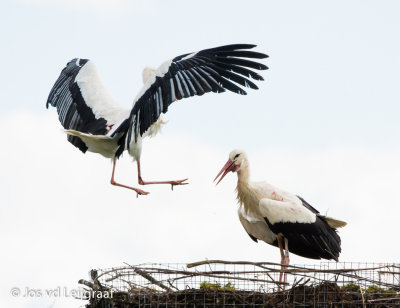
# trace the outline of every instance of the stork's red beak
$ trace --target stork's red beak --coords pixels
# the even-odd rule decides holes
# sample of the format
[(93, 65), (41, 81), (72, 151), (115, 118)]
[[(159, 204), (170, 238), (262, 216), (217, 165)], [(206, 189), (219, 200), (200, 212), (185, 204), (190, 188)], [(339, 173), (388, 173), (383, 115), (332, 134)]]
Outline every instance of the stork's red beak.
[(223, 175), (221, 177), (216, 184), (217, 185), (226, 175), (228, 173), (231, 171), (237, 170), (236, 169), (234, 163), (235, 162), (229, 159), (227, 162), (218, 174), (214, 180), (214, 183), (221, 174)]

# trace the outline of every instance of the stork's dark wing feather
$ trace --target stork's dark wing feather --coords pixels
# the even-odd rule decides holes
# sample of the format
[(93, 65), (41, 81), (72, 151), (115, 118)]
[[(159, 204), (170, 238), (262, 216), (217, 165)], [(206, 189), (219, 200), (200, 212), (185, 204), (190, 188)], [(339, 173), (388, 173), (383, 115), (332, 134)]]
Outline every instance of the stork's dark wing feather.
[(253, 241), (257, 243), (258, 241), (258, 239), (246, 231), (246, 232)]
[(330, 260), (333, 259), (337, 261), (341, 250), (341, 240), (335, 229), (332, 229), (323, 219), (323, 217), (317, 216), (315, 223), (286, 223), (282, 222), (271, 224), (267, 218), (264, 218), (271, 230), (277, 234), (281, 233), (289, 242), (289, 251), (298, 255), (308, 258), (317, 259), (321, 259), (321, 258)]
[(228, 90), (243, 95), (247, 94), (239, 85), (255, 89), (259, 88), (247, 78), (258, 80), (263, 80), (262, 76), (250, 69), (263, 70), (268, 69), (265, 65), (251, 60), (243, 59), (244, 58), (262, 59), (268, 56), (261, 53), (247, 50), (256, 47), (256, 45), (242, 44), (234, 44), (203, 50), (196, 53), (182, 55), (164, 63), (147, 82), (135, 101), (133, 109), (131, 111), (129, 119), (129, 127), (127, 143), (129, 147), (132, 137), (136, 141), (138, 136), (142, 136), (159, 117), (161, 113), (167, 112), (169, 105), (173, 102), (180, 99), (211, 92), (219, 93)]
[(298, 194), (297, 196), (301, 201), (304, 207), (305, 207), (311, 211), (312, 212), (316, 214), (317, 214), (321, 213), (312, 206), (305, 200), (301, 197)]
[[(59, 115), (59, 119), (64, 128), (76, 130), (84, 133), (99, 134), (104, 134), (107, 129), (106, 125), (107, 121), (102, 117), (96, 117), (92, 109), (85, 100), (82, 94), (80, 86), (76, 81), (76, 78), (83, 67), (88, 63), (89, 59), (72, 59), (62, 71), (59, 77), (55, 83), (48, 97), (46, 105), (47, 109), (51, 105), (56, 108)], [(68, 134), (67, 138), (73, 145), (79, 148), (82, 152), (86, 152), (87, 147), (83, 141), (77, 137)]]
[(267, 217), (263, 217), (271, 230), (276, 234), (281, 234), (289, 240), (289, 251), (307, 258), (320, 259), (333, 259), (337, 261), (341, 250), (341, 240), (335, 229), (329, 226), (325, 219), (325, 216), (320, 215), (318, 211), (302, 198), (297, 196), (301, 201), (303, 206), (316, 215), (315, 221), (305, 222), (298, 222), (282, 221), (271, 223)]

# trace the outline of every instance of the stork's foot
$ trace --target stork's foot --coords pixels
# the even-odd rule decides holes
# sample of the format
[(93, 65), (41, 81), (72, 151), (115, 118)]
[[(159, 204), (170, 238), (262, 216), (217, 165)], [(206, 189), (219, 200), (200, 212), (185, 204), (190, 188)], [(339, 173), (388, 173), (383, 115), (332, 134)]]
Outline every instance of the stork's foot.
[(185, 185), (190, 183), (186, 182), (188, 179), (188, 178), (181, 180), (163, 181), (145, 181), (140, 177), (138, 177), (138, 183), (141, 185), (161, 184), (167, 184), (171, 185), (171, 189), (173, 190), (173, 187), (177, 185)]
[(140, 195), (146, 195), (150, 193), (148, 192), (147, 192), (141, 189), (125, 185), (121, 184), (116, 182), (115, 180), (111, 179), (110, 183), (115, 186), (118, 186), (130, 189), (135, 191), (137, 195), (137, 197)]
[(190, 183), (186, 182), (188, 179), (187, 177), (186, 179), (174, 181), (171, 181), (171, 190), (173, 190), (174, 186), (177, 185), (185, 185)]
[(137, 199), (139, 195), (147, 195), (150, 193), (137, 188), (133, 188), (133, 190), (135, 190), (137, 195)]

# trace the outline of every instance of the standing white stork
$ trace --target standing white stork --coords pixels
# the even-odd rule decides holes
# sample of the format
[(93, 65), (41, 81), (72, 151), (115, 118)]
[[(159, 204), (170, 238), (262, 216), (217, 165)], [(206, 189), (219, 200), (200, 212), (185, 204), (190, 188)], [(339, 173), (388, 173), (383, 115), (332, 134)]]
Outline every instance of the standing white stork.
[[(284, 270), (289, 263), (289, 251), (300, 256), (313, 259), (325, 259), (337, 261), (341, 250), (341, 240), (335, 229), (346, 226), (346, 222), (322, 215), (313, 207), (302, 198), (273, 186), (266, 182), (251, 182), (248, 158), (244, 150), (234, 150), (229, 155), (229, 159), (214, 180), (221, 176), (217, 184), (223, 179), (228, 172), (237, 172), (238, 179), (237, 186), (237, 198), (239, 203), (238, 216), (245, 230), (255, 242), (261, 240), (269, 244), (279, 247), (281, 256), (281, 265)], [(282, 271), (278, 280), (282, 283)], [(283, 280), (286, 282), (286, 272)]]
[(164, 123), (160, 115), (167, 112), (169, 105), (173, 102), (180, 99), (211, 92), (219, 93), (228, 90), (243, 95), (247, 93), (237, 84), (254, 89), (259, 89), (256, 85), (245, 77), (250, 77), (256, 80), (263, 80), (262, 76), (250, 69), (266, 70), (266, 65), (242, 58), (253, 58), (262, 59), (268, 57), (265, 54), (248, 50), (257, 46), (248, 44), (233, 44), (204, 50), (179, 56), (165, 62), (157, 69), (145, 68), (143, 72), (143, 79), (144, 85), (134, 101), (132, 109), (123, 108), (111, 97), (103, 86), (98, 75), (95, 65), (87, 59), (73, 59), (67, 64), (50, 92), (46, 106), (52, 105), (57, 108), (59, 119), (68, 135), (68, 141), (78, 148), (84, 153), (88, 151), (100, 154), (107, 158), (113, 158), (113, 167), (111, 179), (111, 184), (134, 190), (137, 194), (143, 195), (149, 193), (137, 188), (120, 184), (114, 180), (116, 161), (125, 150), (137, 161), (138, 181), (140, 185), (159, 184), (182, 185), (187, 184), (187, 179), (172, 181), (144, 181), (141, 174), (140, 161), (142, 138), (155, 135)]

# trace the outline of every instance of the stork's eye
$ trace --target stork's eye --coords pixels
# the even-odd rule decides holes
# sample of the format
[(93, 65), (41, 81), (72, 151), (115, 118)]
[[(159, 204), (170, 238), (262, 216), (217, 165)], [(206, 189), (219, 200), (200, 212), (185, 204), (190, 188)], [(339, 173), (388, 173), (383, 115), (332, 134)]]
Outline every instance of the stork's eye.
[(237, 158), (241, 155), (240, 154), (236, 154), (234, 157), (235, 160)]

